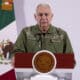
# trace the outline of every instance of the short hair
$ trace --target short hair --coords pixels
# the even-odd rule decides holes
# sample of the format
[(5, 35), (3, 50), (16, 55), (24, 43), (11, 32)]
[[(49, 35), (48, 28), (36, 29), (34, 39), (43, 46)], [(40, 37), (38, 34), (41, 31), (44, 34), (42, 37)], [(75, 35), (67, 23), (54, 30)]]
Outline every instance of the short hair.
[(49, 4), (44, 4), (40, 3), (42, 4), (38, 4), (36, 8), (36, 13), (38, 9), (38, 8), (42, 6), (47, 7), (51, 10), (51, 8)]

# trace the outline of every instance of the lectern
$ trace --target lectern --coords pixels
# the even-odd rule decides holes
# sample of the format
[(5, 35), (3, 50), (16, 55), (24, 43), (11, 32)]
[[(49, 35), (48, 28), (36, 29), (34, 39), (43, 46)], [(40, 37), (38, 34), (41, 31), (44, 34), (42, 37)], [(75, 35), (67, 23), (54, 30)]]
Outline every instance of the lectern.
[[(56, 53), (53, 55), (55, 55), (57, 62), (56, 66), (55, 71), (53, 71), (52, 75), (56, 75), (59, 79), (64, 80), (65, 80), (65, 78), (69, 80), (73, 79), (72, 78), (72, 72), (75, 65), (74, 54), (68, 53), (64, 54), (66, 53)], [(33, 71), (32, 63), (33, 55), (34, 57), (35, 53), (16, 53), (15, 56), (15, 69), (16, 73), (18, 73), (19, 75), (20, 72), (20, 74), (20, 75), (17, 76), (20, 77), (23, 75), (22, 80), (24, 78), (26, 80), (25, 76), (26, 77), (30, 78), (30, 77), (36, 73)], [(21, 73), (24, 73), (24, 74), (22, 74)], [(28, 80), (30, 80), (29, 78)], [(57, 78), (56, 80), (58, 80)]]
[[(54, 54), (57, 60), (57, 61), (56, 69), (60, 68), (58, 69), (64, 69), (62, 68), (67, 69), (73, 69), (75, 65), (74, 54), (69, 53), (65, 54), (65, 53), (60, 54), (62, 53), (58, 53)], [(15, 56), (15, 68), (32, 68), (32, 59), (34, 55), (34, 53), (16, 53)]]

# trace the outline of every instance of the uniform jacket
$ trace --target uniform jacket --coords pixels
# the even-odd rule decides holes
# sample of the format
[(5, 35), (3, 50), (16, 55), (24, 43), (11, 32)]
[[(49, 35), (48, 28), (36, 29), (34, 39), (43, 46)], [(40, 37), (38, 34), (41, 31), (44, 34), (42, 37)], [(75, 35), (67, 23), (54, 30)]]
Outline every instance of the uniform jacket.
[(14, 46), (13, 53), (20, 52), (29, 52), (34, 53), (40, 50), (48, 50), (54, 53), (73, 53), (73, 52), (70, 41), (66, 32), (59, 28), (57, 28), (54, 26), (50, 25), (50, 26), (49, 30), (45, 33), (42, 33), (39, 29), (38, 25), (32, 25), (34, 26), (24, 28), (21, 32), (16, 41), (15, 45)]

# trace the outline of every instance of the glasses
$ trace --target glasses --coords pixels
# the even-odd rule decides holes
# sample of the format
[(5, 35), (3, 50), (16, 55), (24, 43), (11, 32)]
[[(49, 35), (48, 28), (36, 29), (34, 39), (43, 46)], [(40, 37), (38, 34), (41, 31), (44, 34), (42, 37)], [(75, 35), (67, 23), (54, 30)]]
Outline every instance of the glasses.
[(46, 13), (40, 13), (37, 15), (42, 17), (43, 15), (48, 16), (50, 14)]

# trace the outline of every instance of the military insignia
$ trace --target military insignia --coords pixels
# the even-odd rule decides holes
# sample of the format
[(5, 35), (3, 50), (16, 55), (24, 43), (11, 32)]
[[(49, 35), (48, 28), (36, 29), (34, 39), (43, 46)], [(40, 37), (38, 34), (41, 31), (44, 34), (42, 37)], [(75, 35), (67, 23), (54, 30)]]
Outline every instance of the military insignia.
[(53, 71), (54, 68), (55, 70), (56, 64), (56, 59), (54, 55), (52, 55), (54, 54), (46, 50), (40, 50), (42, 51), (38, 51), (34, 56), (32, 60), (32, 63), (33, 67), (37, 72), (42, 73), (47, 73)]
[(61, 39), (62, 41), (64, 36), (62, 35), (53, 34), (55, 35), (51, 38), (51, 42), (61, 42)]
[(64, 35), (60, 35), (60, 39), (63, 40), (64, 39)]
[(2, 0), (2, 2), (1, 9), (4, 10), (11, 11), (12, 9), (13, 4), (13, 0)]

